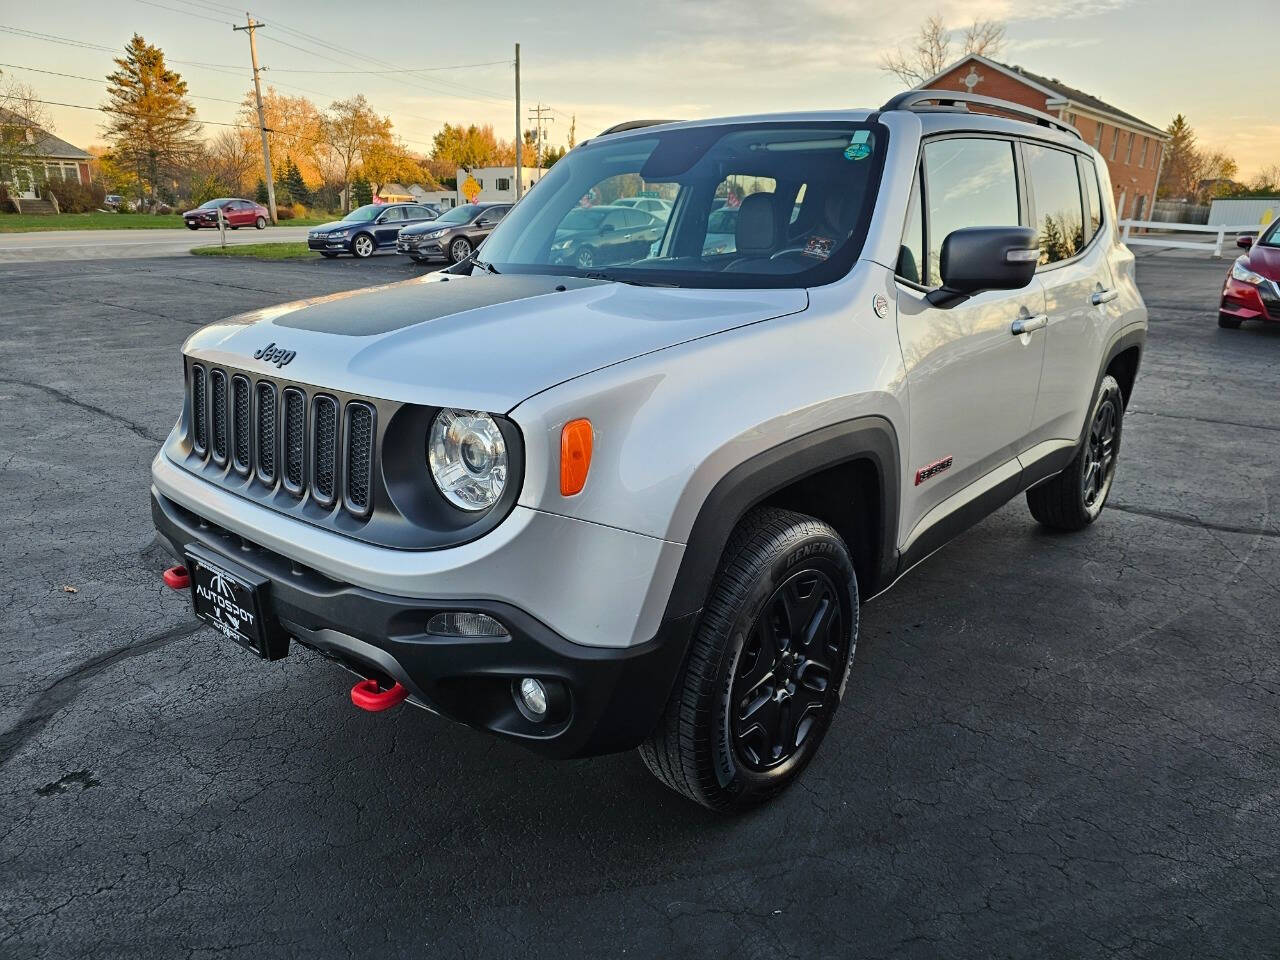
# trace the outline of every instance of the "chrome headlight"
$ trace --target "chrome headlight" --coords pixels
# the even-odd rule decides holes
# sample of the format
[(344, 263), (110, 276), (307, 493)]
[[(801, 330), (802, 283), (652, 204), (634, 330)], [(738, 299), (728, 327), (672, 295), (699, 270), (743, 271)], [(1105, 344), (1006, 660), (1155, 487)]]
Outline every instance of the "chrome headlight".
[(1266, 282), (1266, 278), (1250, 270), (1245, 266), (1246, 256), (1240, 256), (1233, 264), (1231, 275), (1233, 279), (1254, 285), (1260, 285)]
[(351, 230), (347, 229), (333, 231), (328, 234), (328, 238), (345, 238), (350, 234)]
[(427, 459), (433, 479), (443, 495), (455, 506), (467, 511), (477, 511), (491, 508), (500, 497), (505, 487), (508, 471), (508, 457), (506, 444), (498, 424), (486, 413), (474, 411), (444, 409), (435, 417), (430, 430)]
[(438, 239), (443, 236), (449, 231), (441, 229), (443, 230), (436, 230), (422, 235), (422, 239), (428, 240)]

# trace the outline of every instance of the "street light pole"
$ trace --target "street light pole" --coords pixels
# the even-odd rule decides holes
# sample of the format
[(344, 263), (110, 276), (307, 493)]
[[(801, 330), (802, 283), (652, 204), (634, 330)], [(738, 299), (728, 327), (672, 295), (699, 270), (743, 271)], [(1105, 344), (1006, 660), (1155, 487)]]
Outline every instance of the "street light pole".
[(256, 102), (268, 198), (268, 209), (273, 224), (278, 223), (276, 200), (268, 136), (260, 84), (260, 70), (256, 50), (255, 29), (266, 24), (257, 23), (250, 14), (246, 14), (247, 26), (233, 26), (234, 31), (247, 30), (250, 46)]

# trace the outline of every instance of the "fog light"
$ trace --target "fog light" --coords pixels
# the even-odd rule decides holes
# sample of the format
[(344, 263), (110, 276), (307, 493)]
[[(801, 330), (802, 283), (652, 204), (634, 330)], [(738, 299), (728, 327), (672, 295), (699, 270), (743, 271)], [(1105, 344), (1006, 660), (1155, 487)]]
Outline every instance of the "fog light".
[(519, 703), (528, 717), (535, 720), (542, 720), (546, 715), (548, 707), (547, 690), (542, 682), (534, 678), (526, 677), (519, 682)]
[(508, 632), (501, 622), (483, 613), (463, 611), (453, 611), (442, 613), (438, 613), (429, 618), (426, 627), (428, 633), (439, 636), (464, 637), (507, 637)]

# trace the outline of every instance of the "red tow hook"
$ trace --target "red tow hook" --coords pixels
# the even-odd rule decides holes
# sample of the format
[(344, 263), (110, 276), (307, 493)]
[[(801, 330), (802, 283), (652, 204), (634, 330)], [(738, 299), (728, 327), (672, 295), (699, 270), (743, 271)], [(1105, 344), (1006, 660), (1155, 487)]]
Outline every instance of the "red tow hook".
[(397, 682), (385, 690), (380, 688), (378, 682), (372, 678), (358, 681), (352, 688), (350, 694), (352, 702), (355, 706), (370, 712), (381, 712), (402, 703), (408, 697), (408, 690)]
[(164, 583), (173, 590), (184, 590), (189, 588), (190, 584), (190, 579), (188, 571), (184, 566), (178, 565), (165, 570), (162, 575)]

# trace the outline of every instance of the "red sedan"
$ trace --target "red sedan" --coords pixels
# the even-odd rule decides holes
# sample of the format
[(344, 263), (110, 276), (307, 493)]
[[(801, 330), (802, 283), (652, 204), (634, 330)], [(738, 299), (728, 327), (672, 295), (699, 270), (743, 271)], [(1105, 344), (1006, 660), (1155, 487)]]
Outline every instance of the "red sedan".
[(1280, 219), (1276, 219), (1260, 237), (1241, 236), (1236, 243), (1246, 251), (1236, 259), (1226, 279), (1220, 306), (1219, 327), (1237, 329), (1244, 320), (1258, 320), (1280, 322)]
[(269, 212), (266, 208), (252, 201), (235, 198), (218, 198), (205, 202), (195, 209), (182, 213), (183, 218), (188, 228), (194, 230), (204, 227), (218, 227), (218, 210), (221, 209), (227, 225), (233, 229), (243, 226), (254, 226), (258, 229), (264, 229), (270, 221)]

